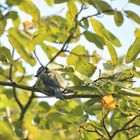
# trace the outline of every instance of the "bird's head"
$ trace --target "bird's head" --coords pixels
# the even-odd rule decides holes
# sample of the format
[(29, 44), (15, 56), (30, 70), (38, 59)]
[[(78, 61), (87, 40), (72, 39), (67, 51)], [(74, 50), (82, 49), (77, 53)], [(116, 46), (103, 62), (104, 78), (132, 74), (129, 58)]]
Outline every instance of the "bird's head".
[(37, 71), (36, 75), (34, 76), (37, 77), (43, 72), (47, 72), (48, 70), (48, 68), (46, 67), (40, 67)]

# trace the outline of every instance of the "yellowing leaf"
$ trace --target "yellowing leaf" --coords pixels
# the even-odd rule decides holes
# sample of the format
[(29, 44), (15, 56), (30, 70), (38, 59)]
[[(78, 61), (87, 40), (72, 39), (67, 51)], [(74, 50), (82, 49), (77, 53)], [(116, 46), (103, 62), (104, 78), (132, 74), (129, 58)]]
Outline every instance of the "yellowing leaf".
[(48, 5), (51, 6), (53, 5), (53, 0), (45, 0)]
[(107, 40), (105, 40), (106, 45), (110, 54), (112, 65), (116, 65), (118, 60), (118, 57), (115, 49), (111, 43)]
[(136, 28), (135, 32), (134, 32), (136, 37), (140, 38), (140, 28)]
[(72, 0), (67, 3), (68, 10), (66, 14), (66, 17), (68, 22), (70, 26), (73, 26), (75, 22), (75, 17), (78, 11), (76, 6), (74, 2), (74, 0), (73, 2)]
[(136, 38), (134, 42), (129, 48), (127, 52), (126, 57), (125, 59), (126, 63), (130, 63), (135, 60), (138, 55), (140, 52), (140, 38)]
[(32, 53), (28, 50), (26, 50), (23, 43), (18, 40), (17, 39), (14, 35), (9, 34), (8, 37), (9, 40), (13, 48), (15, 48), (22, 58), (28, 63), (32, 65), (35, 65), (36, 63), (36, 61), (32, 55)]
[(134, 61), (134, 65), (137, 67), (140, 67), (140, 58), (139, 58)]
[(112, 95), (105, 95), (102, 99), (102, 106), (107, 110), (111, 110), (116, 108), (116, 102)]
[(31, 0), (22, 0), (18, 6), (19, 6), (19, 8), (25, 12), (33, 17), (33, 21), (36, 22), (38, 22), (40, 18), (40, 13), (38, 9), (35, 5)]
[(95, 51), (93, 51), (92, 56), (93, 54), (92, 60), (93, 64), (96, 64), (102, 59), (100, 55)]
[(119, 47), (121, 46), (121, 44), (118, 38), (105, 28), (103, 24), (99, 21), (93, 18), (91, 18), (90, 21), (92, 25), (94, 31), (100, 36), (106, 39), (111, 42), (114, 46)]
[(10, 28), (8, 31), (10, 35), (14, 37), (15, 39), (15, 41), (20, 42), (18, 43), (22, 44), (23, 47), (29, 51), (34, 51), (34, 43), (32, 39), (33, 38), (28, 35), (28, 34), (21, 30), (17, 30), (16, 28)]
[(97, 34), (101, 35), (101, 30), (105, 28), (103, 24), (99, 21), (93, 18), (90, 18), (90, 21), (92, 25), (93, 29)]

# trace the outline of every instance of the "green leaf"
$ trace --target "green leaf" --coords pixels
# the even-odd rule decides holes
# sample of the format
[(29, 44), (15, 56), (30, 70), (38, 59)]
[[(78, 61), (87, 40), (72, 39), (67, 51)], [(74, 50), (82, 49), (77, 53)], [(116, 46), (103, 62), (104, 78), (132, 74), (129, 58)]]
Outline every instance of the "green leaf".
[[(73, 53), (71, 53), (68, 57), (67, 60), (67, 64), (70, 65), (74, 66), (75, 70), (80, 73), (88, 77), (91, 77), (95, 71), (96, 69), (96, 67), (92, 64), (88, 62), (90, 62), (90, 58), (88, 57), (84, 57), (84, 55), (88, 55), (88, 51), (84, 49), (86, 48), (85, 47), (81, 45), (76, 46), (73, 50), (72, 48), (72, 50)], [(75, 72), (75, 75), (76, 73), (78, 77), (81, 75)], [(75, 53), (78, 55), (72, 54)]]
[(114, 20), (117, 26), (121, 26), (123, 23), (124, 19), (122, 13), (118, 11), (115, 11), (114, 14)]
[(117, 76), (117, 80), (126, 80), (132, 78), (133, 76), (137, 76), (135, 77), (140, 76), (132, 69), (127, 69), (129, 70), (124, 70), (120, 73), (121, 74)]
[(29, 51), (34, 51), (35, 47), (34, 48), (34, 43), (31, 36), (30, 36), (25, 32), (21, 30), (17, 30), (16, 28), (10, 28), (8, 31), (10, 35), (14, 37), (16, 40), (14, 40), (22, 44), (26, 50), (27, 49)]
[(75, 17), (78, 12), (77, 8), (74, 2), (75, 1), (69, 1), (67, 4), (68, 10), (66, 14), (66, 16), (68, 23), (70, 26), (71, 28), (75, 23)]
[(102, 33), (104, 37), (110, 41), (113, 45), (117, 47), (121, 47), (121, 44), (118, 38), (109, 31), (107, 29), (104, 29), (103, 31), (102, 29)]
[(18, 18), (18, 13), (15, 11), (11, 11), (7, 13), (5, 17), (6, 19), (10, 19), (8, 18), (15, 20)]
[(112, 15), (113, 14), (113, 10), (111, 6), (106, 2), (101, 0), (95, 0), (89, 3), (93, 4), (91, 5), (93, 6), (97, 9), (104, 13), (105, 14)]
[(84, 94), (88, 94), (92, 93), (95, 94), (96, 92), (98, 90), (93, 87), (84, 86), (80, 85), (82, 86), (76, 86), (68, 87), (69, 90), (70, 88), (70, 90), (78, 92)]
[(10, 124), (8, 122), (4, 121), (0, 121), (0, 127), (1, 125), (0, 130), (1, 134), (0, 135), (0, 139), (2, 140), (6, 139), (4, 140), (11, 140), (9, 139), (15, 140), (19, 140), (21, 139), (17, 137), (14, 133), (12, 129), (12, 125), (11, 127)]
[(91, 32), (87, 32), (84, 34), (86, 39), (91, 42), (95, 44), (98, 48), (103, 49), (104, 41), (100, 36)]
[(137, 5), (140, 5), (140, 1), (138, 0), (129, 0), (129, 2)]
[(130, 18), (137, 23), (140, 24), (140, 18), (135, 12), (128, 10), (123, 11), (126, 13), (128, 18)]
[(50, 60), (58, 51), (59, 50), (54, 47), (50, 46), (49, 46), (43, 43), (41, 43), (41, 47), (46, 55), (47, 55), (47, 56)]
[(46, 31), (46, 24), (44, 22), (40, 22), (40, 25), (37, 31), (35, 31), (33, 35), (33, 39), (35, 44), (39, 44), (43, 42), (43, 41), (47, 39), (48, 35)]
[(108, 63), (103, 63), (104, 69), (107, 70), (114, 70), (114, 68), (112, 64)]
[(10, 6), (18, 5), (22, 0), (15, 0), (17, 1), (10, 0), (6, 0), (6, 3)]
[(97, 34), (106, 39), (110, 41), (114, 46), (119, 47), (121, 46), (121, 44), (118, 38), (105, 28), (103, 24), (99, 21), (97, 19), (91, 18), (90, 21), (92, 25), (93, 29)]
[(76, 72), (75, 70), (74, 75), (80, 79), (82, 81), (86, 83), (91, 83), (92, 85), (93, 81), (85, 75), (80, 73), (77, 71)]
[(1, 47), (0, 48), (0, 61), (6, 61), (4, 60), (8, 59), (10, 63), (13, 63), (14, 61), (12, 57), (11, 53), (9, 49), (3, 46)]
[(139, 67), (140, 67), (140, 58), (136, 59), (134, 62), (134, 66)]
[[(32, 49), (33, 45), (32, 47), (33, 44), (29, 41), (31, 40), (28, 40), (22, 37), (21, 36), (17, 31), (15, 28), (11, 28), (10, 30), (9, 28), (9, 33), (8, 38), (14, 49), (15, 48), (17, 51), (21, 56), (24, 60), (25, 61), (30, 64), (33, 65), (37, 64), (36, 63), (36, 61), (32, 55), (31, 51), (33, 48)], [(30, 47), (31, 46), (30, 50), (28, 47)]]
[(23, 74), (25, 72), (25, 68), (23, 66), (22, 61), (16, 61), (15, 63), (14, 61), (13, 68), (13, 72), (16, 72), (14, 73), (18, 72)]
[(14, 26), (17, 28), (20, 26), (20, 22), (21, 22), (19, 15), (16, 19), (12, 20)]
[(18, 5), (20, 9), (31, 16), (32, 16), (34, 23), (35, 21), (37, 24), (40, 19), (40, 13), (38, 9), (32, 1), (28, 0), (22, 0), (19, 5)]
[(4, 33), (5, 29), (7, 23), (6, 20), (2, 19), (1, 21), (0, 19), (0, 36)]
[(83, 21), (85, 29), (86, 28), (90, 27), (89, 26), (89, 22), (88, 19), (84, 19)]
[(130, 63), (135, 60), (138, 55), (140, 52), (140, 38), (136, 38), (134, 42), (129, 48), (127, 52), (126, 57), (125, 59), (126, 63)]
[(42, 102), (39, 102), (39, 107), (41, 107), (48, 112), (50, 109), (50, 107), (48, 103), (44, 101), (40, 101)]
[(116, 65), (118, 60), (118, 56), (116, 51), (114, 47), (112, 45), (108, 40), (105, 40), (106, 45), (110, 54), (112, 65)]
[(140, 92), (134, 91), (136, 90), (122, 88), (119, 92), (121, 95), (125, 96), (129, 96), (140, 97)]
[(95, 99), (91, 99), (86, 102), (83, 108), (85, 112), (91, 115), (95, 115), (95, 112), (93, 111), (101, 110), (102, 108), (102, 107), (101, 103), (99, 103), (101, 99), (99, 98), (93, 98)]
[[(46, 54), (49, 59), (53, 59), (52, 58), (59, 50), (57, 48), (44, 44), (46, 43), (42, 43), (40, 44), (42, 49), (43, 49), (44, 53)], [(60, 56), (65, 56), (65, 54), (63, 53), (61, 53)]]
[(63, 2), (68, 2), (70, 0), (54, 0), (54, 3), (56, 4), (65, 3)]

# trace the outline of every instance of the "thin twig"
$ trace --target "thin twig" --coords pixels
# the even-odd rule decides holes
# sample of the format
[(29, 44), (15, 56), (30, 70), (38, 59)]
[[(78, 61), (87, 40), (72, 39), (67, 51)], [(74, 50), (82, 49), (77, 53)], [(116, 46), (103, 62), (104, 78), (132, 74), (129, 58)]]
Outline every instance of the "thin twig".
[(32, 52), (34, 53), (35, 57), (39, 63), (41, 67), (44, 67), (37, 55), (36, 52), (37, 51)]
[(93, 57), (93, 55), (80, 54), (67, 50), (63, 50), (63, 52), (67, 52), (76, 56), (83, 57)]
[[(9, 78), (12, 83), (13, 81), (13, 76), (12, 72), (13, 66), (14, 65), (10, 64), (9, 74)], [(14, 56), (15, 49), (13, 47), (12, 52), (12, 59)]]
[(105, 140), (106, 139), (103, 134), (100, 133), (97, 129), (93, 130), (85, 128), (85, 127), (80, 125), (80, 129), (81, 128), (88, 132), (96, 133), (102, 138)]
[[(96, 16), (100, 15), (101, 13), (100, 11), (97, 11), (97, 13), (87, 16), (82, 18), (79, 22), (81, 22), (86, 19)], [(108, 13), (114, 12), (114, 10), (104, 10), (106, 11), (102, 11), (102, 13)]]
[(132, 126), (129, 128), (126, 127), (131, 124), (133, 121), (139, 117), (140, 117), (140, 114), (139, 114), (137, 115), (130, 120), (126, 123), (125, 124), (123, 127), (117, 130), (112, 134), (111, 138), (112, 140), (115, 136), (117, 134), (123, 131), (133, 128)]
[(31, 104), (34, 97), (34, 93), (33, 90), (31, 95), (32, 96), (30, 96), (28, 101), (25, 106), (22, 110), (22, 111), (20, 115), (19, 121), (20, 119), (20, 121), (24, 119), (25, 113), (26, 113), (28, 109)]
[(102, 121), (103, 127), (105, 130), (109, 138), (111, 137), (111, 136), (108, 130), (107, 129), (105, 122), (105, 120), (109, 112), (109, 110), (104, 116)]

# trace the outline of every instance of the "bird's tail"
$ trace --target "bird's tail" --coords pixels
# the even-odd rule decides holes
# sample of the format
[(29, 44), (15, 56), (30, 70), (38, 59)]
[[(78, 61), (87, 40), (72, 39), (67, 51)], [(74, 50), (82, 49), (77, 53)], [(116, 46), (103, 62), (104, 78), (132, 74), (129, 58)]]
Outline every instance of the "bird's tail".
[(63, 96), (59, 87), (56, 87), (55, 90), (55, 97), (62, 100), (64, 99), (64, 96)]

